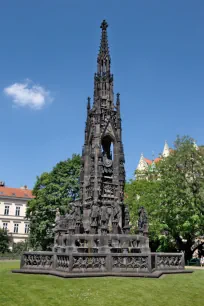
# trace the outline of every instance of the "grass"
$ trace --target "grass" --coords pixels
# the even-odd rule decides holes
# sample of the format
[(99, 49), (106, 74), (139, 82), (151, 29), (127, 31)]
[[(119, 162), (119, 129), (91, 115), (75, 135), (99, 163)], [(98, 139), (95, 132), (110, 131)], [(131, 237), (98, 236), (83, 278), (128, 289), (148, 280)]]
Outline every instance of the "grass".
[(149, 306), (199, 306), (203, 305), (203, 295), (204, 271), (196, 271), (192, 274), (168, 275), (162, 278), (158, 279), (126, 278), (99, 278), (77, 279), (64, 279), (51, 276), (16, 274), (12, 274), (11, 269), (19, 268), (19, 261), (5, 262), (0, 262), (0, 306), (38, 306), (45, 305), (50, 306), (54, 305), (85, 306), (136, 306), (134, 305)]

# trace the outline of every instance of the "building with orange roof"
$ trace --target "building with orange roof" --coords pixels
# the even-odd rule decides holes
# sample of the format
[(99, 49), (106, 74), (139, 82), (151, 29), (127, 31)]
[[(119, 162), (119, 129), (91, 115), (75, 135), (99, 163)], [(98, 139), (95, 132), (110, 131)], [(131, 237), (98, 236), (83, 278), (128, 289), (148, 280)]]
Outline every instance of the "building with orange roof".
[[(140, 178), (144, 178), (144, 176), (143, 172), (146, 173), (146, 171), (150, 171), (151, 172), (155, 168), (155, 164), (159, 162), (162, 158), (168, 157), (174, 150), (171, 148), (169, 146), (167, 142), (166, 140), (164, 146), (161, 156), (158, 157), (154, 159), (154, 158), (151, 160), (145, 157), (144, 156), (142, 152), (139, 162), (137, 166), (136, 171), (140, 173), (137, 174), (137, 179)], [(194, 147), (196, 148), (197, 151), (199, 148), (195, 141), (194, 143)], [(136, 175), (135, 176), (136, 178)]]
[(138, 165), (136, 169), (137, 171), (141, 172), (145, 171), (150, 170), (154, 167), (155, 163), (159, 162), (162, 158), (168, 157), (172, 150), (171, 147), (170, 149), (166, 140), (164, 146), (161, 156), (151, 160), (147, 158), (142, 154), (141, 155)]
[(7, 230), (9, 234), (12, 238), (12, 242), (15, 243), (22, 241), (24, 241), (28, 238), (29, 228), (29, 220), (25, 219), (26, 213), (26, 209), (28, 201), (33, 198), (32, 191), (27, 188), (27, 185), (20, 188), (13, 188), (5, 186), (4, 182), (0, 182), (0, 228)]

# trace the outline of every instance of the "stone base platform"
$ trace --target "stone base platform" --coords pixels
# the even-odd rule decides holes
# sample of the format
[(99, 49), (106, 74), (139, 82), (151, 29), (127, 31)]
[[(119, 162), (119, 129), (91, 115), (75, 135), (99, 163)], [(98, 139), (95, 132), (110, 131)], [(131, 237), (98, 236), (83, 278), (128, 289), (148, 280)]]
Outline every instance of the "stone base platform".
[(66, 278), (97, 277), (111, 276), (126, 277), (146, 277), (157, 278), (164, 274), (187, 273), (191, 273), (191, 270), (185, 270), (184, 263), (184, 253), (152, 253), (148, 252), (142, 253), (130, 253), (127, 248), (125, 253), (110, 253), (105, 252), (97, 253), (67, 253), (45, 252), (26, 252), (22, 254), (20, 269), (11, 271), (14, 273), (41, 274), (53, 275)]
[(170, 274), (182, 274), (191, 273), (194, 271), (189, 269), (187, 270), (173, 270), (159, 271), (155, 271), (151, 273), (125, 273), (121, 272), (113, 273), (109, 272), (99, 273), (70, 273), (55, 271), (29, 270), (29, 271), (25, 269), (21, 269), (19, 270), (12, 270), (12, 273), (33, 274), (50, 275), (65, 278), (81, 278), (102, 277), (120, 277), (141, 278), (159, 278), (163, 275)]

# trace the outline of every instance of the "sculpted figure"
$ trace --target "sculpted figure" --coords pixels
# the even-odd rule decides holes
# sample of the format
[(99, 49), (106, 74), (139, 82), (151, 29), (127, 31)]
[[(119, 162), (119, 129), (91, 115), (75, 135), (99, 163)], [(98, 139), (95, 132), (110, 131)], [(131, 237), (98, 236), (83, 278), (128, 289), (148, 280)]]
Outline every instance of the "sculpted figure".
[(99, 215), (99, 208), (96, 204), (95, 202), (92, 206), (91, 215), (91, 224), (95, 226), (97, 225), (97, 219)]
[(125, 207), (125, 226), (129, 226), (129, 223), (130, 219), (128, 207)]
[(138, 224), (138, 228), (140, 231), (144, 231), (146, 229), (148, 222), (147, 214), (144, 208), (145, 207), (141, 207), (139, 210), (139, 215)]
[(115, 221), (119, 221), (120, 217), (120, 208), (118, 202), (117, 204), (113, 206), (113, 220)]
[(57, 223), (60, 219), (60, 213), (59, 208), (56, 208), (56, 213), (55, 222)]
[(106, 206), (104, 204), (101, 208), (101, 225), (103, 226), (107, 226), (108, 222), (108, 211)]
[(74, 205), (74, 203), (69, 203), (71, 204), (71, 208), (69, 212), (70, 213), (66, 213), (65, 217), (67, 225), (68, 225), (68, 228), (75, 226), (76, 218), (76, 209)]

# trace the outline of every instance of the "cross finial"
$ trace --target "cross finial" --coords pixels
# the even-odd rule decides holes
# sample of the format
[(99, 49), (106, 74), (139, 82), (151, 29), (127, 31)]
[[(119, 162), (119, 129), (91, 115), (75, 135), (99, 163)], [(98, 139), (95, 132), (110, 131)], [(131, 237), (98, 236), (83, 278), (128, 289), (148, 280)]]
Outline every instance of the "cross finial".
[(102, 30), (106, 30), (108, 26), (107, 22), (105, 21), (107, 20), (103, 20), (100, 27)]

